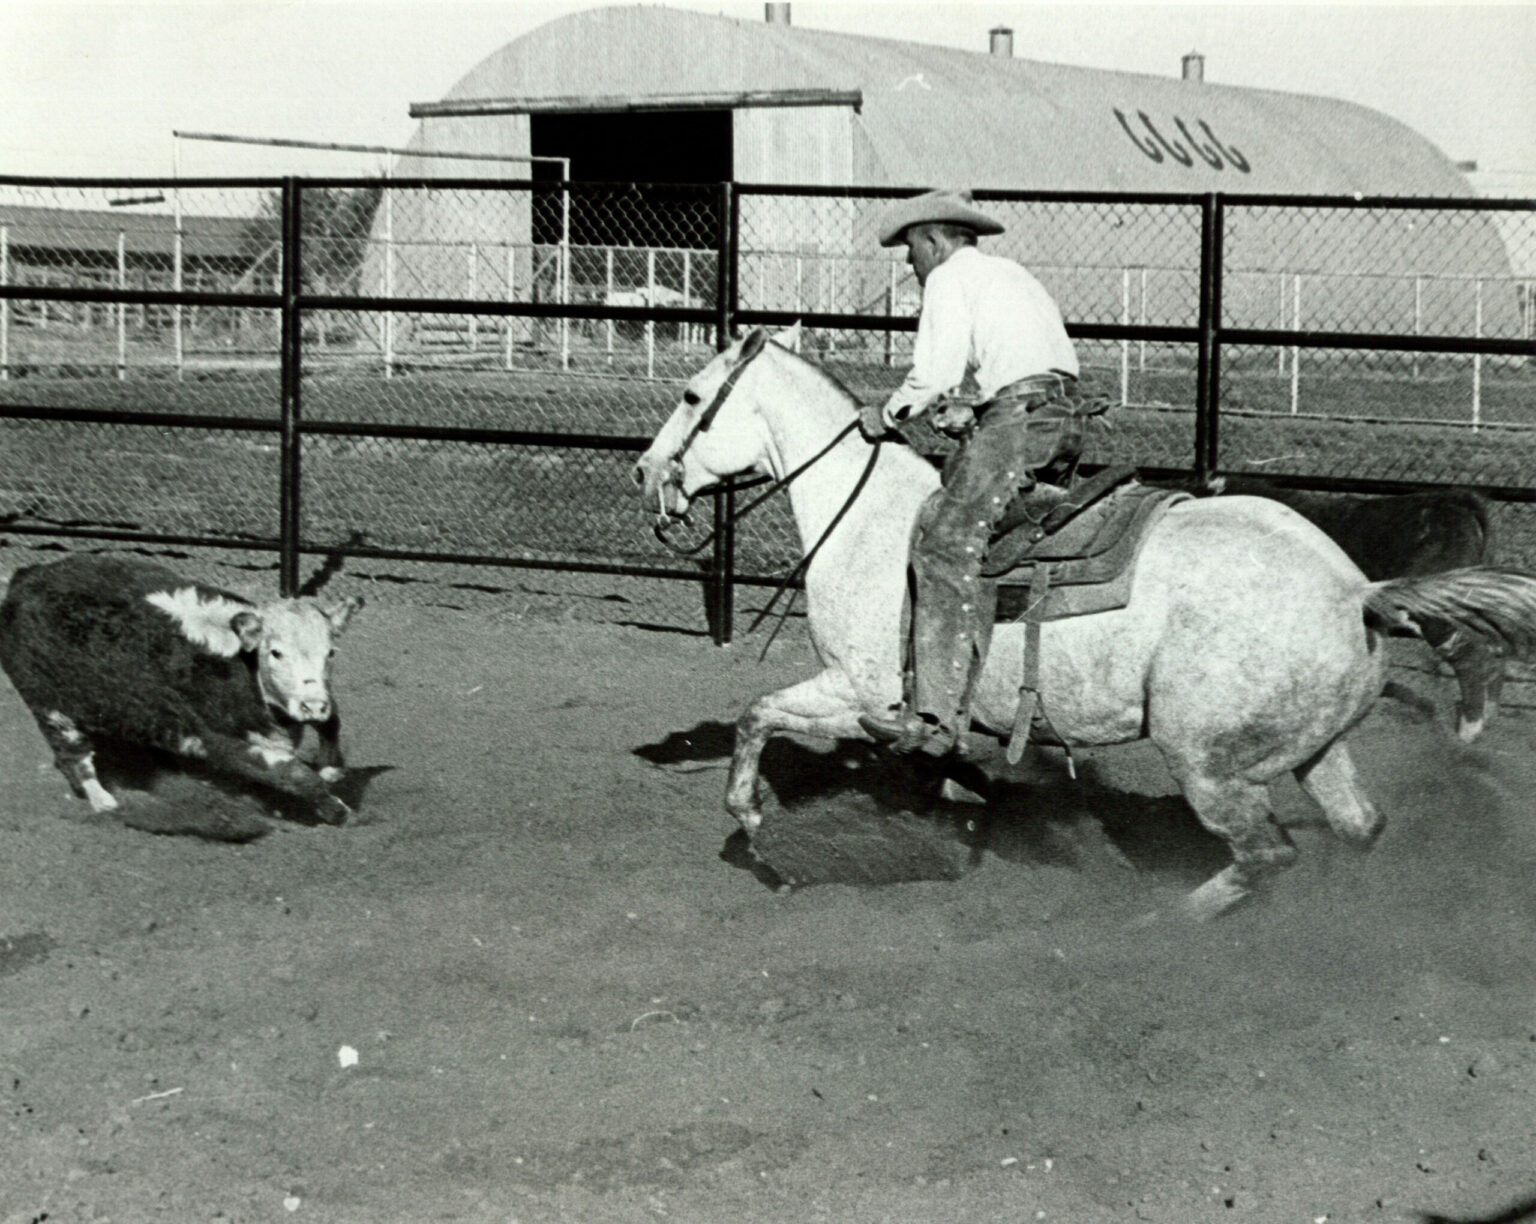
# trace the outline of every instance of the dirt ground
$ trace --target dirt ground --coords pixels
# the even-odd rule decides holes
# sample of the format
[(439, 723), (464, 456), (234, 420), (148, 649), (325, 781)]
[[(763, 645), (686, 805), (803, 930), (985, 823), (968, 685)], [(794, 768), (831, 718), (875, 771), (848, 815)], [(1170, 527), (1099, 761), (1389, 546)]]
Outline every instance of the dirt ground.
[[(810, 673), (805, 643), (782, 637), (763, 663), (757, 636), (725, 650), (690, 635), (399, 606), (369, 606), (343, 640), (337, 680), (351, 764), (372, 770), (355, 827), (286, 827), (243, 845), (173, 837), (84, 820), (9, 684), (0, 694), (0, 1222), (285, 1221), (316, 1224), (742, 1222), (1257, 1221), (1299, 1224), (1493, 1218), (1536, 1193), (1536, 769), (1530, 716), (1506, 716), (1471, 750), (1452, 741), (1445, 688), (1438, 724), (1386, 703), (1352, 737), (1362, 774), (1392, 823), (1368, 856), (1298, 827), (1301, 861), (1258, 901), (1203, 928), (1176, 915), (1176, 898), (1223, 862), (1145, 745), (1079, 754), (1077, 782), (1043, 749), (973, 831), (953, 812), (908, 817), (892, 805), (901, 778), (866, 750), (779, 741), (764, 770), (779, 797), (766, 830), (822, 819), (867, 832), (931, 821), (940, 878), (870, 886), (825, 884), (780, 891), (749, 863), (721, 806), (728, 725), (753, 695)], [(1286, 821), (1307, 820), (1307, 800), (1288, 782), (1275, 795)]]

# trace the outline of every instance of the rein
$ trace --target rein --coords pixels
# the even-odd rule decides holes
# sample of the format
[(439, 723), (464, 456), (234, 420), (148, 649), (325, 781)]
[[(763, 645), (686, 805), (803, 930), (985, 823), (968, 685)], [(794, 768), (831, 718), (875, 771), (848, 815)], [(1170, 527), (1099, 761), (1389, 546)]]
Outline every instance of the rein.
[[(780, 480), (771, 482), (771, 487), (743, 507), (731, 514), (722, 526), (733, 526), (773, 496), (787, 487), (802, 474), (833, 449), (859, 425), (857, 419), (839, 431), (827, 445)], [(716, 538), (720, 528), (714, 528), (698, 542), (688, 546), (676, 545), (665, 536), (666, 527), (661, 521), (653, 524), (653, 532), (661, 543), (676, 555), (682, 557), (695, 555)], [(716, 485), (696, 492), (694, 498), (723, 486)], [(744, 487), (752, 487), (771, 478), (764, 477)], [(690, 436), (690, 441), (700, 431), (696, 430)], [(862, 487), (868, 468), (865, 477), (861, 479), (858, 489)], [(880, 444), (876, 443), (875, 450), (877, 455)]]
[[(653, 524), (653, 533), (659, 542), (676, 556), (687, 557), (695, 555), (717, 538), (722, 527), (732, 527), (790, 484), (842, 442), (860, 423), (857, 417), (836, 433), (828, 443), (782, 478), (773, 482), (766, 491), (729, 516), (724, 523), (711, 529), (702, 539), (687, 547), (675, 544), (666, 537), (667, 520), (661, 518)], [(779, 583), (770, 599), (747, 630), (752, 633), (768, 617), (782, 595), (809, 566), (865, 487), (879, 458), (883, 442), (874, 442), (865, 467), (847, 498), (814, 544)], [(723, 382), (710, 403), (673, 454), (670, 463), (677, 463), (696, 439), (710, 427), (744, 371), (762, 350), (756, 352), (736, 366)], [(793, 595), (762, 652), (764, 656), (793, 607)]]

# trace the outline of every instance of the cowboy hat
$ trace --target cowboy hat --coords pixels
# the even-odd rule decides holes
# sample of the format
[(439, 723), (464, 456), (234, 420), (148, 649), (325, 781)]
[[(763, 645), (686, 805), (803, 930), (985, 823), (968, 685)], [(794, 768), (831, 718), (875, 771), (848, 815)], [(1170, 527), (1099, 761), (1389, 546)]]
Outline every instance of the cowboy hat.
[(972, 207), (972, 197), (969, 191), (953, 191), (935, 190), (899, 201), (891, 207), (881, 220), (879, 235), (880, 246), (887, 247), (899, 245), (907, 228), (924, 223), (948, 223), (966, 227), (983, 236), (1004, 233), (1004, 225)]

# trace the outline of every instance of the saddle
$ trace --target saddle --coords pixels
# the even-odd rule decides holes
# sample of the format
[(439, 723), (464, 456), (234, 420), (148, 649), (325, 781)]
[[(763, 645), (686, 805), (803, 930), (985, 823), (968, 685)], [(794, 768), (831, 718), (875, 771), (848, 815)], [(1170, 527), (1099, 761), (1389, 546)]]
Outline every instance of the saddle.
[(1189, 493), (1144, 485), (1135, 479), (1135, 468), (1116, 465), (1068, 488), (1044, 484), (1015, 499), (1000, 521), (984, 560), (982, 574), (998, 583), (996, 622), (1025, 623), (1023, 674), (1015, 720), (1005, 756), (1011, 765), (1022, 759), (1038, 709), (1040, 624), (1053, 620), (1122, 608), (1129, 602), (1136, 559), (1149, 527), (1173, 504), (1191, 498)]
[(1029, 619), (1041, 622), (1124, 607), (1129, 601), (1133, 565), (1148, 526), (1168, 505), (1190, 498), (1188, 493), (1145, 485), (1136, 480), (1134, 467), (1110, 467), (1068, 489), (1040, 487), (1012, 503), (1000, 522), (982, 565), (983, 576), (998, 581), (998, 623)]

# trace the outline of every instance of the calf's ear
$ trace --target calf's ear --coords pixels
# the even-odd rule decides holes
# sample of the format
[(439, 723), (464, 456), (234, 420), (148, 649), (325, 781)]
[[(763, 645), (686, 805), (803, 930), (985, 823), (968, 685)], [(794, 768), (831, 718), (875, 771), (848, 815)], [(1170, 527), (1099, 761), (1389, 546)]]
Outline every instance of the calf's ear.
[(242, 610), (234, 615), (230, 621), (230, 628), (239, 639), (241, 651), (254, 651), (259, 646), (263, 624), (260, 617), (254, 611)]
[(331, 605), (323, 606), (320, 610), (330, 624), (333, 635), (340, 635), (355, 612), (363, 606), (364, 602), (362, 596), (352, 595)]

